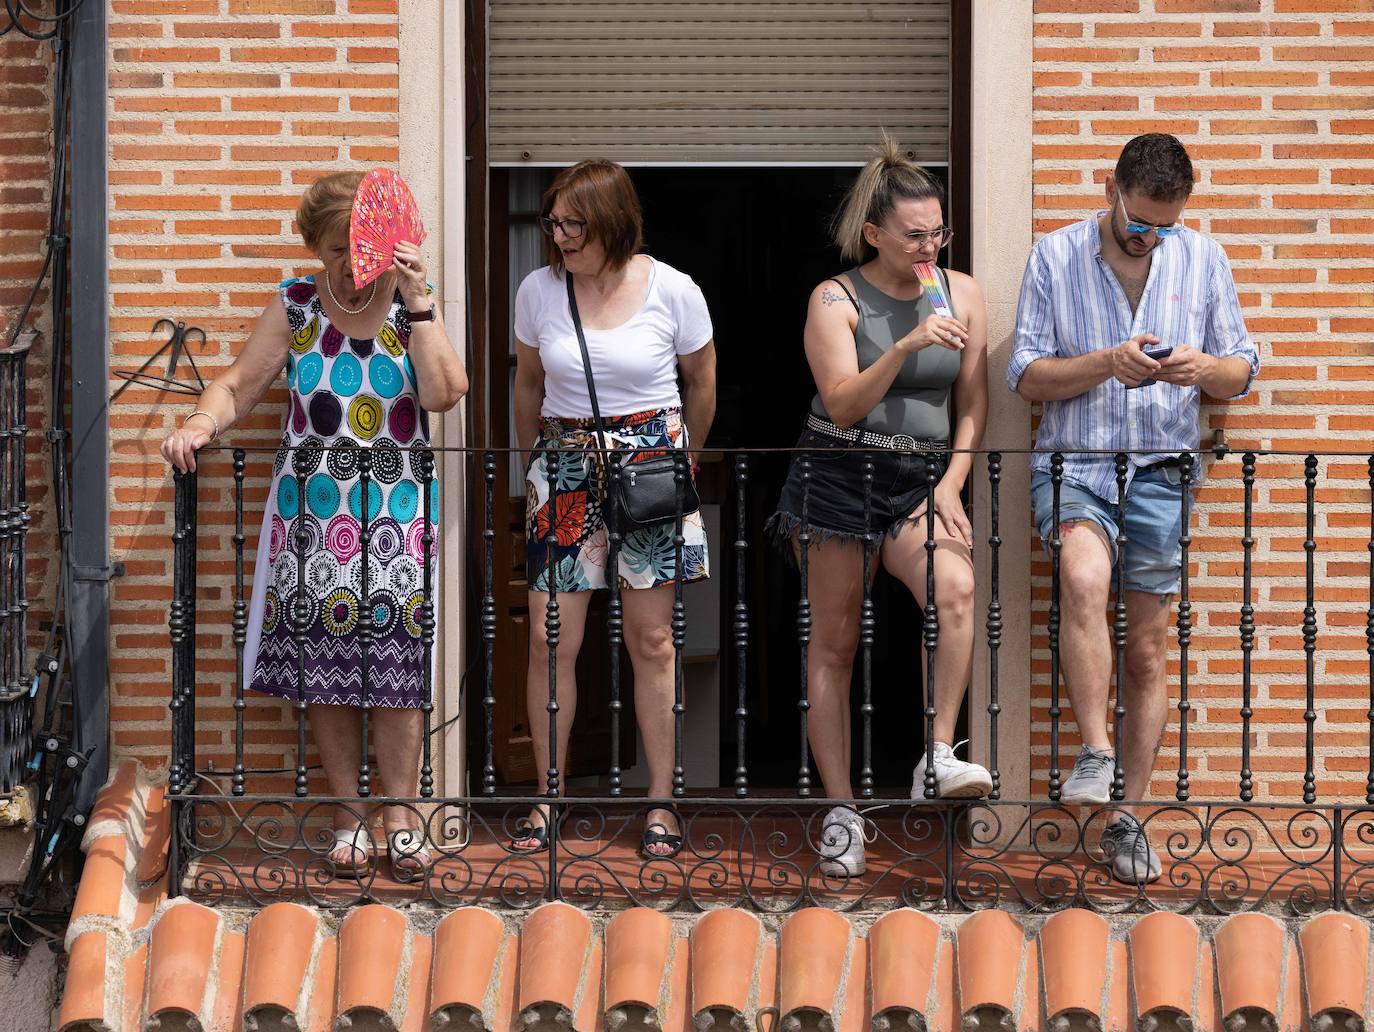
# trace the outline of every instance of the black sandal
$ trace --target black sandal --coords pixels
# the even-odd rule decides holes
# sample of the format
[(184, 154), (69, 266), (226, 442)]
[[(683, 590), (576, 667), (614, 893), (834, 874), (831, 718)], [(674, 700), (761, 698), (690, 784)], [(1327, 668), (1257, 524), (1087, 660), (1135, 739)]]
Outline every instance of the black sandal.
[[(532, 854), (542, 852), (549, 848), (549, 836), (547, 818), (545, 823), (536, 826), (526, 817), (516, 824), (516, 835), (511, 838), (508, 849), (513, 853), (520, 854)], [(566, 811), (559, 821), (560, 832), (567, 816)], [(517, 843), (533, 840), (535, 845), (529, 846), (522, 846)]]
[[(682, 833), (670, 834), (666, 832), (666, 826), (659, 821), (647, 824), (642, 834), (639, 850), (640, 856), (647, 860), (666, 860), (675, 858), (682, 850), (684, 840)], [(668, 845), (668, 852), (656, 852), (650, 847)], [(681, 828), (681, 817), (674, 812), (674, 816)]]

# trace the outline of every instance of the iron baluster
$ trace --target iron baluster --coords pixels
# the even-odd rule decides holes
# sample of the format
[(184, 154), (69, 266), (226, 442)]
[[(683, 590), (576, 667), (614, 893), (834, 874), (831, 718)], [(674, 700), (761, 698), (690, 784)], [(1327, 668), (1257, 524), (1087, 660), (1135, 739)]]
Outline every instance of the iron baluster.
[(798, 457), (802, 483), (801, 519), (798, 534), (800, 589), (796, 622), (800, 659), (800, 693), (798, 703), (800, 730), (800, 760), (797, 784), (798, 795), (804, 798), (810, 797), (811, 790), (808, 744), (809, 687), (808, 683), (811, 618), (809, 594), (809, 548), (811, 537), (809, 530), (809, 513), (811, 466), (809, 453), (804, 452)]
[[(545, 628), (548, 657), (549, 695), (547, 704), (549, 763), (546, 773), (546, 795), (551, 798), (558, 796), (560, 785), (557, 748), (558, 738), (557, 656), (561, 620), (559, 608), (557, 581), (558, 566), (557, 547), (557, 503), (560, 450), (558, 446), (552, 445), (546, 449), (546, 475), (548, 487), (548, 520), (545, 542), (547, 565), (546, 569), (548, 600), (546, 604)], [(551, 805), (546, 815), (551, 823), (547, 832), (551, 845), (556, 831)]]
[(671, 620), (671, 632), (674, 655), (674, 700), (672, 709), (674, 720), (674, 764), (672, 776), (672, 795), (679, 798), (685, 794), (684, 745), (685, 704), (684, 700), (683, 661), (686, 633), (686, 618), (683, 597), (683, 569), (685, 488), (688, 475), (687, 453), (677, 448), (673, 454), (675, 495), (674, 550), (674, 595)]
[(497, 615), (494, 596), (495, 590), (494, 555), (494, 503), (496, 472), (496, 461), (492, 451), (486, 450), (483, 455), (484, 487), (484, 590), (481, 619), (484, 657), (483, 733), (484, 751), (482, 790), (484, 795), (494, 795), (496, 791), (496, 773), (494, 759), (494, 724), (496, 700), (494, 693), (494, 665), (497, 624)]
[(872, 654), (875, 641), (876, 620), (871, 590), (872, 567), (874, 549), (871, 526), (874, 463), (871, 453), (865, 453), (863, 467), (864, 493), (864, 528), (862, 582), (862, 596), (859, 629), (860, 633), (862, 692), (861, 716), (862, 720), (862, 762), (859, 794), (861, 798), (872, 798), (874, 791), (874, 774), (872, 764)]
[(747, 717), (747, 658), (749, 639), (749, 618), (746, 590), (746, 566), (748, 547), (746, 533), (747, 511), (746, 496), (749, 471), (747, 454), (742, 452), (735, 456), (734, 473), (736, 492), (736, 531), (734, 543), (735, 563), (735, 600), (733, 626), (736, 663), (737, 706), (735, 712), (737, 739), (736, 769), (734, 781), (735, 795), (742, 798), (748, 795), (748, 777), (746, 755)]
[(1000, 798), (999, 739), (999, 716), (1001, 711), (998, 683), (998, 661), (1003, 629), (1002, 606), (1000, 600), (1000, 488), (1002, 465), (1001, 452), (992, 451), (988, 455), (990, 534), (988, 541), (990, 552), (990, 594), (986, 625), (988, 651), (989, 699), (987, 709), (989, 720), (989, 763), (992, 786), (989, 797), (995, 800)]
[(17, 686), (22, 688), (28, 670), (27, 645), (28, 622), (27, 575), (27, 537), (31, 518), (28, 511), (26, 466), (27, 458), (27, 389), (26, 352), (15, 352), (16, 374), (16, 422), (13, 427), (16, 453), (15, 501), (17, 516), (16, 541), (17, 546), (16, 591), (17, 624), (15, 635)]
[(1050, 721), (1050, 747), (1049, 800), (1058, 803), (1060, 796), (1060, 767), (1059, 744), (1060, 693), (1059, 633), (1060, 627), (1060, 558), (1062, 547), (1060, 531), (1060, 512), (1064, 462), (1063, 455), (1056, 451), (1051, 456), (1052, 516), (1050, 548), (1051, 558), (1051, 594), (1048, 618), (1048, 637), (1050, 653), (1051, 694), (1049, 713)]
[(371, 592), (370, 575), (370, 549), (372, 534), (371, 491), (373, 487), (371, 476), (372, 466), (371, 445), (359, 448), (359, 498), (361, 581), (357, 629), (360, 648), (360, 763), (358, 773), (358, 794), (362, 799), (371, 796), (370, 745), (369, 741), (371, 701), (370, 696), (371, 648), (374, 620), (374, 603)]
[(1242, 458), (1243, 506), (1243, 569), (1242, 604), (1239, 628), (1242, 660), (1242, 703), (1240, 711), (1242, 731), (1239, 797), (1245, 803), (1253, 799), (1253, 784), (1251, 766), (1251, 740), (1250, 723), (1253, 715), (1252, 698), (1252, 655), (1255, 632), (1252, 577), (1253, 571), (1253, 504), (1256, 464), (1256, 454), (1247, 451)]
[(233, 706), (235, 714), (234, 747), (235, 759), (231, 783), (232, 795), (241, 796), (246, 792), (246, 779), (244, 759), (244, 724), (246, 708), (245, 691), (245, 654), (249, 603), (245, 597), (244, 566), (244, 486), (246, 459), (245, 452), (242, 448), (233, 450), (233, 467), (235, 518), (235, 529), (233, 537), (235, 578), (232, 626), (235, 655), (235, 694)]
[(1366, 616), (1366, 636), (1369, 672), (1368, 685), (1370, 707), (1367, 716), (1369, 743), (1369, 769), (1366, 786), (1366, 802), (1374, 805), (1374, 453), (1367, 461), (1368, 479), (1370, 487), (1370, 538), (1368, 546), (1369, 556), (1368, 584), (1369, 588), (1369, 606)]
[(608, 488), (604, 510), (607, 514), (608, 538), (607, 579), (609, 594), (607, 621), (610, 685), (610, 753), (609, 793), (617, 797), (622, 794), (622, 776), (620, 750), (620, 740), (623, 703), (621, 696), (621, 655), (624, 632), (623, 604), (619, 574), (619, 560), (623, 537), (620, 527), (619, 507), (613, 500), (618, 497), (623, 475), (621, 456), (613, 449), (606, 457), (608, 461)]
[(1178, 712), (1179, 716), (1179, 761), (1176, 785), (1176, 797), (1180, 802), (1189, 799), (1188, 742), (1188, 715), (1190, 711), (1188, 669), (1191, 632), (1191, 603), (1189, 598), (1190, 526), (1194, 456), (1190, 453), (1184, 453), (1180, 455), (1181, 503), (1181, 524), (1179, 542), (1181, 557), (1181, 575), (1177, 622), (1180, 664)]
[(14, 395), (14, 356), (5, 354), (0, 362), (0, 696), (7, 696), (14, 691), (15, 678), (12, 622), (15, 568), (11, 562), (15, 516), (13, 501), (15, 479), (19, 474), (12, 445), (14, 438), (11, 428), (17, 400)]
[(1303, 797), (1304, 802), (1310, 804), (1316, 801), (1314, 729), (1316, 717), (1315, 706), (1315, 653), (1317, 629), (1315, 603), (1315, 489), (1318, 465), (1315, 455), (1309, 454), (1304, 463), (1306, 534), (1304, 542), (1305, 560), (1305, 601), (1302, 630), (1305, 665), (1306, 708), (1304, 713), (1305, 729), (1305, 756), (1306, 764)]
[(1115, 471), (1117, 490), (1115, 514), (1116, 525), (1115, 603), (1113, 613), (1113, 639), (1115, 654), (1115, 675), (1113, 777), (1110, 795), (1112, 800), (1123, 800), (1125, 796), (1124, 775), (1120, 757), (1124, 742), (1124, 730), (1126, 711), (1124, 703), (1126, 655), (1129, 631), (1125, 581), (1126, 554), (1129, 544), (1126, 528), (1126, 497), (1129, 460), (1125, 453), (1117, 453), (1115, 457)]
[[(427, 798), (434, 796), (434, 783), (431, 736), (434, 706), (433, 697), (433, 651), (436, 623), (435, 617), (433, 573), (434, 516), (432, 495), (435, 483), (435, 462), (433, 450), (425, 446), (418, 451), (423, 506), (422, 551), (422, 595), (418, 622), (420, 627), (423, 656), (422, 680), (423, 684), (422, 715), (423, 729), (420, 777), (420, 797)], [(396, 614), (397, 618), (403, 618), (403, 614)]]
[(186, 644), (191, 635), (191, 608), (194, 604), (194, 537), (192, 512), (196, 503), (196, 473), (173, 470), (175, 489), (173, 543), (173, 595), (169, 615), (172, 670), (172, 680), (169, 704), (170, 716), (171, 748), (168, 783), (168, 793), (174, 796), (186, 791), (190, 778), (187, 762), (187, 745), (183, 740), (185, 725), (182, 714), (193, 676), (187, 665), (189, 654)]
[(923, 784), (923, 794), (926, 799), (935, 799), (939, 793), (934, 769), (934, 724), (936, 716), (935, 693), (936, 653), (939, 638), (938, 611), (935, 595), (936, 586), (935, 567), (936, 542), (935, 537), (935, 510), (934, 493), (937, 481), (935, 456), (928, 453), (925, 457), (926, 502), (925, 506), (926, 540), (924, 545), (926, 553), (926, 602), (923, 612), (923, 628), (922, 641), (925, 653), (925, 755), (926, 761)]
[(305, 589), (306, 550), (309, 544), (309, 537), (303, 515), (306, 504), (306, 475), (303, 468), (295, 462), (295, 447), (289, 449), (288, 456), (295, 469), (294, 475), (297, 488), (297, 509), (293, 539), (296, 546), (297, 572), (295, 597), (292, 603), (292, 635), (296, 648), (297, 670), (296, 699), (293, 704), (297, 735), (297, 757), (294, 792), (298, 796), (307, 796), (308, 782), (306, 719), (307, 708), (305, 647), (310, 615)]

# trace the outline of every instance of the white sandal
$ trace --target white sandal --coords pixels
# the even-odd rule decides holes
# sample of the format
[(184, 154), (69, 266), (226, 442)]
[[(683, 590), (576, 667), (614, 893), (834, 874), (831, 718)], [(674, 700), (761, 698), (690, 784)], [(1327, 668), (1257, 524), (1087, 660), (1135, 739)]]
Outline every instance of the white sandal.
[[(337, 877), (359, 879), (366, 876), (370, 869), (372, 856), (370, 851), (371, 835), (366, 825), (359, 824), (353, 831), (337, 828), (333, 829), (334, 846), (327, 855), (335, 869), (334, 873)], [(340, 862), (334, 856), (345, 846), (350, 848), (353, 859)]]
[(401, 829), (388, 834), (388, 850), (391, 860), (394, 875), (398, 881), (409, 881), (419, 877), (424, 877), (433, 861), (431, 852), (425, 847), (423, 833), (415, 829)]

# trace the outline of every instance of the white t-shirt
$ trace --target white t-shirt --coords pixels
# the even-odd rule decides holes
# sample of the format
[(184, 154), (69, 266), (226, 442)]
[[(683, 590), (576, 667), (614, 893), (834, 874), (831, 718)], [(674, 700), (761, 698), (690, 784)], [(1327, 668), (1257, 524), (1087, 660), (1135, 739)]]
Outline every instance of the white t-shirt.
[[(608, 330), (584, 329), (601, 413), (605, 418), (682, 405), (677, 383), (677, 357), (699, 350), (712, 339), (713, 331), (704, 296), (691, 277), (653, 258), (646, 298), (640, 310), (619, 326)], [(564, 279), (546, 265), (524, 277), (516, 295), (514, 329), (517, 340), (538, 350), (545, 373), (545, 392), (541, 416), (591, 418), (592, 413), (578, 341), (570, 314)]]

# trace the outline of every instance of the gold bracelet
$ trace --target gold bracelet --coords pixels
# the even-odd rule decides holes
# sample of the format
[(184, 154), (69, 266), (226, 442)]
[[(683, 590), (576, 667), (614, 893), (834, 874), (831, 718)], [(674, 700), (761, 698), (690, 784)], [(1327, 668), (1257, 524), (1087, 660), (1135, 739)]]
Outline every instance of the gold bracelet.
[(184, 419), (183, 424), (196, 416), (203, 416), (210, 420), (213, 426), (213, 432), (211, 441), (217, 440), (220, 434), (220, 426), (218, 421), (214, 415), (207, 411), (202, 409), (196, 409)]

